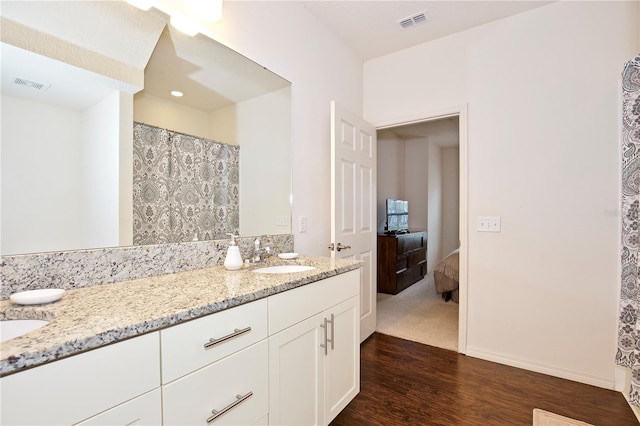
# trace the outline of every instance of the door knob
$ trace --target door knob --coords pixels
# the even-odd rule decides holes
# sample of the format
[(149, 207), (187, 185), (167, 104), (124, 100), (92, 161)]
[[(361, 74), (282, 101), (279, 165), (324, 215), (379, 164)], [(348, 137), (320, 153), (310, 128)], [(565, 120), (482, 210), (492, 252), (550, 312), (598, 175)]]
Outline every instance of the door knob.
[(347, 246), (343, 245), (340, 243), (338, 243), (336, 249), (338, 251), (349, 249), (351, 248), (351, 246)]

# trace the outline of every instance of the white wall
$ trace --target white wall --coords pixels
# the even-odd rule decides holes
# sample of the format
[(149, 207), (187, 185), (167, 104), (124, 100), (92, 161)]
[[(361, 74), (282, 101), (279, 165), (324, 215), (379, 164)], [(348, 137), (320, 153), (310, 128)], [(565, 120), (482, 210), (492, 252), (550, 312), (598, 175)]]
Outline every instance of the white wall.
[[(237, 139), (240, 146), (240, 225), (241, 235), (248, 236), (267, 234), (281, 234), (290, 232), (291, 154), (291, 110), (290, 97), (291, 89), (289, 87), (240, 103), (235, 106), (237, 113)], [(286, 224), (278, 225), (278, 217), (286, 219)]]
[(409, 229), (412, 231), (419, 231), (428, 230), (428, 217), (430, 213), (428, 209), (428, 182), (430, 177), (429, 168), (429, 151), (427, 139), (411, 139), (405, 141), (405, 167), (404, 171), (405, 187), (405, 196), (409, 203)]
[(2, 158), (1, 170), (2, 178), (2, 221), (0, 229), (2, 236), (1, 254), (29, 253), (81, 247), (84, 240), (84, 201), (82, 197), (82, 139), (80, 130), (81, 114), (74, 110), (51, 106), (2, 94), (1, 140)]
[(211, 26), (210, 35), (214, 38), (292, 82), (293, 219), (296, 224), (299, 216), (307, 216), (307, 231), (299, 234), (297, 225), (293, 227), (296, 251), (311, 255), (329, 255), (327, 248), (330, 238), (330, 101), (335, 100), (346, 109), (358, 113), (362, 112), (362, 62), (298, 2), (277, 2), (244, 1), (224, 3), (222, 21)]
[(81, 195), (84, 208), (84, 240), (81, 247), (110, 247), (119, 246), (119, 123), (120, 97), (118, 91), (114, 93), (83, 112), (81, 127), (82, 139), (81, 148), (82, 156), (80, 163), (82, 168), (82, 175), (79, 184), (82, 188)]
[(119, 175), (118, 179), (119, 189), (119, 246), (126, 246), (133, 245), (133, 134), (133, 95), (128, 93), (119, 92), (118, 96), (119, 110), (118, 122), (117, 124), (119, 131)]
[(219, 141), (224, 141), (225, 143), (237, 145), (239, 144), (237, 139), (238, 119), (237, 115), (238, 111), (234, 104), (230, 106), (209, 112), (209, 121), (210, 131), (209, 129), (210, 138)]
[[(613, 387), (617, 309), (618, 219), (606, 212), (618, 209), (619, 81), (623, 63), (638, 52), (637, 2), (556, 2), (537, 9), (367, 62), (365, 66), (365, 118), (374, 123), (436, 110), (468, 102), (468, 296), (467, 353), (477, 356), (605, 387)], [(502, 217), (502, 233), (475, 233), (475, 218), (482, 215)]]
[(443, 202), (442, 161), (441, 148), (437, 145), (433, 143), (422, 143), (425, 147), (427, 160), (427, 171), (428, 181), (425, 187), (427, 191), (427, 202), (428, 214), (426, 226), (428, 234), (427, 257), (427, 271), (431, 272), (439, 260), (442, 259), (442, 249), (441, 245), (442, 237), (442, 208)]
[(388, 130), (382, 130), (377, 132), (377, 227), (378, 233), (384, 233), (386, 224), (386, 199), (405, 199), (405, 146), (404, 141)]
[[(217, 140), (224, 141), (215, 137), (211, 123), (211, 119), (209, 113), (173, 102), (151, 95), (140, 92), (134, 95), (134, 120), (142, 123), (191, 135)], [(225, 143), (231, 144), (235, 144), (235, 142), (225, 141)]]
[(442, 168), (442, 233), (441, 252), (443, 257), (447, 255), (459, 246), (459, 185), (460, 181), (459, 176), (459, 148), (441, 148)]
[[(121, 179), (120, 160), (122, 97), (128, 98), (127, 106), (131, 103), (131, 95), (115, 92), (85, 111), (80, 111), (2, 95), (2, 148), (3, 152), (2, 175), (2, 254), (28, 253), (46, 251), (71, 250), (81, 248), (108, 247), (131, 243), (129, 239), (120, 241), (120, 196), (118, 188)], [(130, 107), (124, 131), (128, 139), (132, 139)], [(132, 176), (131, 159), (125, 166), (127, 175)], [(132, 212), (131, 202), (127, 198), (125, 209)], [(131, 220), (126, 227), (126, 234), (132, 234)]]

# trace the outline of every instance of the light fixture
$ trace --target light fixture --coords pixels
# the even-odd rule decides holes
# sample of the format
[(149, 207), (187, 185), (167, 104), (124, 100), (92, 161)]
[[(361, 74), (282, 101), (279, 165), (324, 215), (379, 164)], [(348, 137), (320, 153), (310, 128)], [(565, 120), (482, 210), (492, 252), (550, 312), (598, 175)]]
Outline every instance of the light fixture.
[(196, 14), (196, 16), (200, 16), (206, 20), (211, 22), (215, 22), (220, 20), (222, 16), (222, 6), (223, 0), (190, 0), (189, 7), (191, 12)]
[(183, 95), (183, 93), (179, 91), (175, 90), (174, 90), (170, 92), (171, 94), (172, 95), (176, 97), (182, 97)]
[(128, 3), (137, 8), (142, 10), (147, 11), (152, 7), (152, 3), (151, 0), (124, 0)]
[(187, 11), (189, 15), (196, 16), (210, 22), (215, 22), (220, 20), (222, 16), (222, 4), (223, 0), (185, 0), (186, 11)]
[[(142, 10), (148, 11), (152, 7), (156, 7), (170, 16), (170, 23), (173, 27), (190, 36), (194, 36), (200, 32), (199, 22), (203, 20), (211, 22), (215, 22), (220, 20), (222, 16), (222, 6), (223, 0), (183, 0), (183, 7), (181, 10), (177, 8), (168, 8), (160, 2), (156, 0), (124, 0), (128, 3)], [(194, 17), (195, 21), (188, 18), (189, 17)]]
[(170, 23), (173, 27), (187, 35), (192, 36), (198, 34), (200, 30), (196, 24), (190, 20), (182, 16), (176, 16), (170, 16)]

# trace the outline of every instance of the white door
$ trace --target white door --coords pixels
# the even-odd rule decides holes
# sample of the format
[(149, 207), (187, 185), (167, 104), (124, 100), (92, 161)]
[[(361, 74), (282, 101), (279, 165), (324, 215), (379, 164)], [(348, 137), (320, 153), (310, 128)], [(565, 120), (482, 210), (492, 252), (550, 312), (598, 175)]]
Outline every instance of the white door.
[(376, 236), (377, 232), (376, 211), (376, 131), (374, 127), (356, 115), (338, 106), (333, 100), (331, 106), (331, 123), (332, 127), (331, 148), (332, 209), (331, 214), (331, 257), (362, 260), (364, 264), (361, 275), (360, 343), (375, 331), (376, 323)]

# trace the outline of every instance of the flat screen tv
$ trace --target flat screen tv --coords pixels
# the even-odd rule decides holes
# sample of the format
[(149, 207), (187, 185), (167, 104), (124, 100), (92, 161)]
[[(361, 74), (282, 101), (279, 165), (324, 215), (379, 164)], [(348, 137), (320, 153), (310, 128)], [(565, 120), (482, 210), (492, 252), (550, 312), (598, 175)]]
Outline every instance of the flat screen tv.
[(408, 232), (408, 201), (404, 200), (390, 199), (386, 199), (386, 227), (385, 231), (388, 233), (401, 233)]

